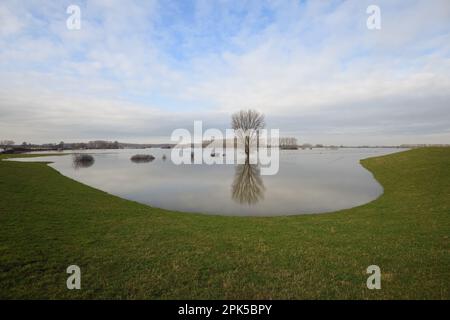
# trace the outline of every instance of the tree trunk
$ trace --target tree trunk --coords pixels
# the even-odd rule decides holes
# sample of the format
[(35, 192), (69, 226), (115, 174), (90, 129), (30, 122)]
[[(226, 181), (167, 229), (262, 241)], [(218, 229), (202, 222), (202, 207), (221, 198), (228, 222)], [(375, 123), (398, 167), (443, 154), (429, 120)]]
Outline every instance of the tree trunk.
[(259, 154), (259, 130), (257, 130), (256, 134), (257, 132), (257, 151)]
[(250, 138), (251, 137), (247, 136), (245, 138), (245, 153), (248, 159), (249, 156), (250, 148)]

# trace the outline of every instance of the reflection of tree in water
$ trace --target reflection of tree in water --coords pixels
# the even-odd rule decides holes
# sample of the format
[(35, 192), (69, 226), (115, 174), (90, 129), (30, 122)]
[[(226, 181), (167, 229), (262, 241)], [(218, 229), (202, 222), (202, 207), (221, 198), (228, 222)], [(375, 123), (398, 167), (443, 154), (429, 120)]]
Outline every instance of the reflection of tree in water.
[(88, 154), (74, 154), (73, 157), (73, 166), (75, 169), (86, 168), (91, 167), (94, 163), (95, 161), (93, 156)]
[(264, 198), (264, 194), (265, 188), (260, 173), (259, 166), (246, 162), (245, 164), (237, 165), (236, 168), (234, 180), (232, 186), (232, 196), (233, 200), (242, 204), (246, 203), (250, 205), (255, 204)]

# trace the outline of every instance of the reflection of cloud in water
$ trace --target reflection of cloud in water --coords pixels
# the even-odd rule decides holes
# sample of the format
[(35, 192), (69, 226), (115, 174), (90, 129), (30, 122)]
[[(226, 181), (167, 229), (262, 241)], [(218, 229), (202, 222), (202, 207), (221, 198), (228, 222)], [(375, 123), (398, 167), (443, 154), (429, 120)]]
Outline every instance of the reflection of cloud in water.
[(235, 174), (234, 179), (232, 186), (232, 199), (237, 202), (243, 204), (247, 204), (251, 205), (258, 202), (264, 198), (264, 194), (265, 188), (262, 179), (260, 175), (260, 171), (258, 166), (253, 164), (245, 163), (245, 164), (236, 166)]

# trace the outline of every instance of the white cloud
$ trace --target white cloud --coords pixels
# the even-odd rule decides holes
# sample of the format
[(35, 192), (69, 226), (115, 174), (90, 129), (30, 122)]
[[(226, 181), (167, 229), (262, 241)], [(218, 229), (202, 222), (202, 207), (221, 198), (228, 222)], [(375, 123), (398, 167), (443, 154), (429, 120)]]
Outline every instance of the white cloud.
[[(366, 1), (324, 2), (312, 1), (307, 3), (278, 1), (240, 3), (236, 5), (222, 3), (212, 6), (209, 1), (199, 1), (193, 5), (196, 9), (192, 14), (172, 3), (152, 1), (146, 2), (88, 1), (82, 9), (82, 30), (73, 33), (65, 28), (65, 6), (51, 2), (30, 5), (8, 1), (0, 5), (0, 95), (0, 137), (22, 140), (75, 139), (98, 138), (146, 140), (153, 136), (169, 136), (172, 128), (190, 126), (193, 119), (200, 117), (220, 126), (227, 125), (230, 112), (242, 108), (256, 108), (265, 112), (269, 123), (310, 142), (335, 143), (338, 135), (341, 142), (390, 144), (414, 139), (446, 143), (450, 121), (448, 108), (443, 101), (450, 101), (450, 4), (444, 0), (404, 2), (379, 1), (382, 14), (382, 30), (376, 31), (366, 30)], [(414, 105), (413, 112), (409, 112), (406, 103)], [(427, 117), (416, 117), (424, 109)]]
[(1, 4), (0, 5), (0, 36), (9, 36), (18, 32), (22, 29), (23, 25), (23, 24), (20, 19), (13, 14), (9, 9), (9, 8)]

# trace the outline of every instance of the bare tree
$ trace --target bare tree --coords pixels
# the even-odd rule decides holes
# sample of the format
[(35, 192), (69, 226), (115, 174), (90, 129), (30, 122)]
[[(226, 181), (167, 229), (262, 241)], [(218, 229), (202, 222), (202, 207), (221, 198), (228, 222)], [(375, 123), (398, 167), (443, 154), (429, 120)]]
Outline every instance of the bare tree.
[(11, 140), (1, 140), (0, 142), (0, 146), (5, 150), (7, 150), (10, 146), (14, 145), (15, 142)]
[(246, 111), (242, 110), (232, 115), (232, 127), (235, 131), (239, 139), (244, 140), (245, 152), (248, 158), (250, 151), (250, 144), (253, 139), (259, 134), (259, 130), (265, 128), (265, 119), (264, 115), (254, 110), (248, 110)]

